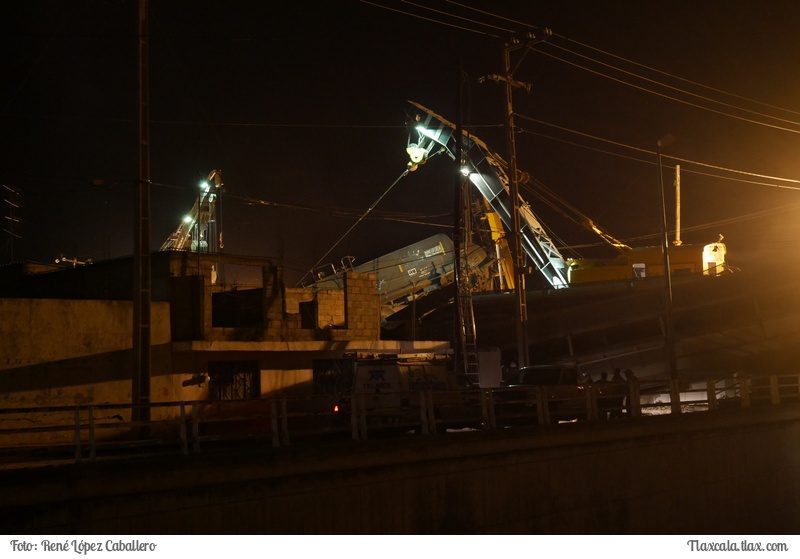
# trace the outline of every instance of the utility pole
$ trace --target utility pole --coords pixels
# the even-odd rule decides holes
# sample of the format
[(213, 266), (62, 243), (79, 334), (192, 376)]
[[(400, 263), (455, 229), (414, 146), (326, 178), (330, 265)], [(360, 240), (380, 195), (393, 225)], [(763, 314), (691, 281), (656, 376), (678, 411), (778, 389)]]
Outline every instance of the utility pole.
[(504, 56), (506, 111), (506, 123), (509, 158), (509, 187), (512, 200), (512, 241), (514, 261), (515, 289), (515, 318), (517, 338), (518, 367), (523, 367), (529, 365), (527, 300), (525, 277), (525, 256), (522, 250), (520, 230), (522, 225), (519, 210), (519, 187), (517, 177), (517, 167), (513, 102), (513, 88), (523, 86), (514, 81), (510, 64), (511, 46), (506, 44), (504, 50)]
[[(503, 76), (491, 75), (485, 77), (498, 83), (503, 82), (505, 89), (505, 109), (508, 156), (508, 180), (509, 194), (512, 200), (511, 231), (511, 246), (514, 262), (515, 319), (518, 357), (518, 367), (529, 365), (527, 301), (525, 279), (525, 254), (522, 247), (520, 205), (519, 200), (519, 187), (517, 175), (517, 165), (513, 100), (513, 90), (518, 87), (530, 92), (531, 84), (515, 80), (513, 75), (532, 45), (544, 40), (551, 35), (551, 30), (544, 29), (544, 38), (539, 39), (532, 33), (528, 33), (523, 44), (516, 37), (504, 44), (504, 72)], [(522, 56), (513, 70), (511, 64), (511, 52), (525, 48)]]
[(657, 165), (658, 169), (661, 218), (662, 250), (665, 282), (665, 320), (666, 340), (670, 377), (673, 381), (678, 379), (674, 339), (673, 316), (673, 299), (669, 252), (666, 203), (662, 167), (662, 144), (670, 139), (667, 137), (657, 140)]
[(150, 422), (151, 350), (151, 293), (150, 220), (150, 143), (149, 114), (149, 45), (148, 0), (138, 0), (138, 9), (139, 101), (138, 119), (139, 125), (138, 155), (139, 159), (139, 172), (136, 184), (136, 214), (134, 226), (133, 338), (133, 353), (132, 418), (133, 422)]

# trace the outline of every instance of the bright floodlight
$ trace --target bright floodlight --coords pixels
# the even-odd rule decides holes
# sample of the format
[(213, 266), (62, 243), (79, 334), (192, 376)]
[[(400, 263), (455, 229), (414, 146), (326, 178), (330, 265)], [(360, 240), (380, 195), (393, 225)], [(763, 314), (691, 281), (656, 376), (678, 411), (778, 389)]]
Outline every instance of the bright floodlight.
[(407, 152), (409, 156), (412, 163), (417, 164), (423, 162), (425, 159), (427, 154), (425, 149), (417, 146), (416, 144), (412, 144), (407, 147)]
[(188, 215), (183, 218), (184, 223), (191, 223), (193, 220), (194, 219), (190, 216)]
[(441, 135), (442, 131), (441, 129), (431, 130), (422, 125), (417, 125), (416, 130), (423, 135), (433, 140), (438, 142)]

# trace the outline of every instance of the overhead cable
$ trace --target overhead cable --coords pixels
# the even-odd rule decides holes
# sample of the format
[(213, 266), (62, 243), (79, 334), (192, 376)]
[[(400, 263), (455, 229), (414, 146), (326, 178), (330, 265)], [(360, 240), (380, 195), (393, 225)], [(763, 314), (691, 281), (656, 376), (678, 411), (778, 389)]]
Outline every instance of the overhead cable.
[[(707, 101), (755, 115), (790, 124), (800, 126), (800, 122), (790, 120), (751, 110), (695, 93), (661, 82), (654, 80), (595, 59), (553, 43), (546, 43), (550, 47), (555, 48), (619, 72), (668, 89)], [(534, 49), (538, 52), (551, 56), (540, 49)], [(605, 77), (611, 77), (604, 74), (600, 74)], [(627, 82), (622, 82), (630, 85)]]
[(498, 38), (498, 36), (487, 32), (469, 28), (462, 26), (423, 16), (394, 8), (366, 0), (359, 0), (363, 3), (375, 6), (376, 7), (384, 9), (423, 20), (447, 26), (478, 34)]
[(557, 37), (576, 44), (588, 49), (592, 50), (628, 63), (684, 82), (693, 85), (701, 87), (708, 90), (745, 101), (786, 112), (800, 115), (800, 112), (766, 103), (716, 88), (669, 73), (631, 60), (597, 48), (553, 32), (553, 36)]
[[(393, 188), (401, 179), (408, 175), (410, 169), (405, 169), (401, 174), (366, 211), (329, 249), (310, 269), (306, 274), (313, 273), (313, 271), (333, 250), (362, 221)], [(304, 278), (300, 279), (299, 286)]]

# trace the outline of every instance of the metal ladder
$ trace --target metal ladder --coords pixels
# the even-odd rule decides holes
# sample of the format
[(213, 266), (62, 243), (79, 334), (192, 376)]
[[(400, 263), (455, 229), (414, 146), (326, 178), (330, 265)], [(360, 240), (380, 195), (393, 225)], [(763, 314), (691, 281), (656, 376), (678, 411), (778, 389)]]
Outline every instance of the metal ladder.
[(463, 213), (464, 219), (462, 223), (460, 250), (459, 267), (456, 278), (457, 286), (457, 303), (459, 315), (459, 327), (461, 356), (465, 375), (470, 385), (479, 386), (479, 373), (478, 356), (472, 294), (472, 281), (470, 275), (468, 252), (472, 235), (472, 223), (476, 217), (475, 206), (471, 200), (469, 184), (465, 184), (462, 194)]

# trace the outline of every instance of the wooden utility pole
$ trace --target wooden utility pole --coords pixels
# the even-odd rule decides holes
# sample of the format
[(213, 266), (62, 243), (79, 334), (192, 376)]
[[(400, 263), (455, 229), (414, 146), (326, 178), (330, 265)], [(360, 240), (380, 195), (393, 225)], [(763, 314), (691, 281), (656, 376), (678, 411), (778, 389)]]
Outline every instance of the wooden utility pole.
[(664, 138), (657, 141), (657, 158), (659, 193), (661, 216), (662, 250), (665, 285), (665, 323), (667, 353), (670, 378), (676, 382), (678, 376), (674, 339), (673, 316), (673, 299), (669, 252), (669, 245), (667, 223), (667, 215), (662, 167), (662, 155), (661, 151)]
[(527, 304), (525, 274), (525, 256), (522, 249), (521, 236), (521, 220), (519, 210), (519, 187), (517, 177), (517, 169), (513, 99), (513, 89), (516, 84), (513, 79), (510, 59), (512, 46), (507, 43), (504, 48), (504, 80), (505, 84), (507, 141), (509, 154), (509, 188), (512, 201), (512, 248), (514, 260), (515, 295), (515, 319), (517, 339), (518, 367), (523, 367), (529, 364), (528, 345)]
[(134, 269), (133, 302), (133, 350), (132, 421), (137, 422), (146, 422), (150, 421), (151, 347), (151, 279), (150, 238), (150, 161), (149, 96), (149, 45), (148, 0), (138, 0), (138, 53), (139, 57), (138, 148), (139, 171), (136, 186), (136, 217), (134, 221)]
[[(487, 77), (499, 83), (503, 81), (505, 88), (505, 108), (508, 156), (508, 187), (512, 204), (511, 215), (511, 248), (514, 264), (515, 319), (519, 368), (529, 364), (528, 341), (528, 319), (525, 274), (525, 255), (522, 246), (519, 187), (518, 183), (513, 100), (513, 89), (520, 88), (530, 91), (530, 84), (515, 80), (513, 75), (532, 45), (545, 39), (551, 34), (547, 28), (544, 33), (545, 38), (540, 39), (530, 32), (526, 37), (527, 41), (523, 44), (516, 38), (504, 44), (504, 75)], [(515, 68), (511, 68), (511, 52), (520, 49), (526, 49)]]

